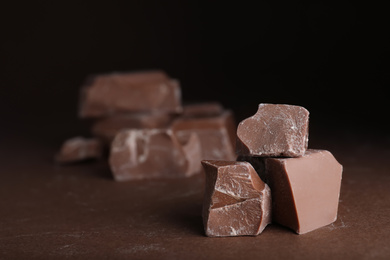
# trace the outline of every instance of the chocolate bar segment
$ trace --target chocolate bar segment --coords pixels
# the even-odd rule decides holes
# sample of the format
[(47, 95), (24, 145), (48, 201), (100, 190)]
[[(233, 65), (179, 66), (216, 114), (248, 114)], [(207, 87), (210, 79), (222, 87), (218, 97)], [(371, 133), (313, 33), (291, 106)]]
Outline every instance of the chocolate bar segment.
[(190, 157), (197, 160), (198, 158), (190, 156), (191, 148), (196, 149), (196, 137), (191, 137), (186, 144), (185, 150), (169, 129), (131, 129), (121, 131), (112, 142), (109, 161), (115, 180), (120, 181), (140, 179), (165, 178), (187, 177), (196, 173), (200, 169), (193, 166), (193, 162), (190, 163), (187, 158)]
[(75, 137), (65, 141), (62, 146), (59, 153), (55, 157), (55, 161), (59, 163), (71, 163), (83, 161), (89, 159), (97, 159), (102, 157), (103, 151), (103, 147), (100, 141), (97, 139), (91, 138)]
[(299, 234), (303, 234), (334, 222), (337, 218), (337, 214), (341, 182), (342, 174), (342, 167), (336, 160), (330, 152), (323, 150), (316, 150), (308, 149), (303, 157), (295, 158), (269, 158), (265, 159), (265, 173), (272, 192), (273, 208), (273, 221), (290, 228)]
[(81, 90), (81, 98), (79, 115), (83, 118), (95, 117), (104, 117), (122, 113), (133, 112), (157, 112), (176, 113), (182, 111), (181, 102), (181, 93), (179, 83), (177, 80), (170, 79), (165, 73), (158, 71), (152, 71), (150, 72), (116, 73), (103, 75), (99, 75), (90, 79)]
[(203, 208), (203, 219), (206, 235), (211, 237), (256, 235), (260, 234), (263, 230), (271, 221), (271, 194), (268, 185), (263, 182), (249, 163), (245, 162), (204, 160), (202, 164), (204, 168), (206, 176), (206, 184)]
[(201, 159), (214, 160), (234, 160), (236, 156), (235, 153), (235, 134), (236, 128), (234, 122), (233, 114), (229, 111), (224, 111), (221, 115), (208, 117), (194, 118), (186, 118), (180, 117), (174, 120), (172, 127), (174, 135), (181, 141), (186, 141), (192, 133), (196, 133), (198, 135), (201, 145), (202, 152), (201, 155)]
[(281, 157), (298, 157), (304, 155), (308, 144), (308, 123), (309, 113), (304, 107), (289, 105), (260, 104), (257, 113), (253, 116), (244, 120), (238, 125), (237, 134), (237, 154), (241, 155)]

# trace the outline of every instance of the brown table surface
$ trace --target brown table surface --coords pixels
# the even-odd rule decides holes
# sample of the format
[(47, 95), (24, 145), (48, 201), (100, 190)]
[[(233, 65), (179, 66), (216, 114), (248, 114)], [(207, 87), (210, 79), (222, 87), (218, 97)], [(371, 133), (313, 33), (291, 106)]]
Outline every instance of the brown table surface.
[(325, 132), (323, 136), (315, 135), (309, 147), (329, 149), (344, 167), (338, 219), (335, 223), (303, 235), (297, 235), (291, 231), (277, 225), (269, 225), (260, 236), (250, 237), (209, 238), (204, 235), (201, 217), (203, 186), (202, 174), (187, 179), (119, 182), (113, 181), (106, 161), (84, 163), (70, 166), (60, 166), (53, 163), (52, 158), (61, 141), (53, 137), (49, 143), (44, 139), (23, 137), (15, 138), (4, 138), (0, 150), (1, 161), (0, 202), (0, 259), (65, 258), (99, 259), (104, 258), (159, 259), (198, 259), (202, 258), (223, 259), (306, 259), (390, 259), (390, 136), (360, 136), (345, 132), (338, 134)]

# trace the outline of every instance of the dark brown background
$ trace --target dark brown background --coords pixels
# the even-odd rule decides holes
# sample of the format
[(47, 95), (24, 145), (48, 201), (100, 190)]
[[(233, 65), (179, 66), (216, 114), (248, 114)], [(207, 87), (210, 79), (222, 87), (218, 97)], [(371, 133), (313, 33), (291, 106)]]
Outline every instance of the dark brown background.
[(242, 117), (247, 115), (247, 110), (254, 111), (259, 102), (287, 103), (303, 105), (311, 111), (313, 123), (346, 126), (379, 130), (383, 128), (383, 117), (387, 115), (387, 88), (390, 82), (388, 16), (383, 5), (368, 3), (360, 4), (341, 1), (333, 5), (325, 1), (315, 1), (311, 3), (297, 2), (280, 4), (260, 1), (257, 5), (225, 1), (44, 1), (1, 4), (1, 40), (0, 47), (1, 67), (1, 116), (6, 117), (9, 123), (17, 123), (38, 116), (47, 120), (73, 120), (76, 116), (79, 87), (88, 74), (157, 68), (165, 69), (171, 76), (181, 80), (184, 101), (219, 100), (227, 107), (234, 109)]
[[(94, 257), (98, 256), (147, 258), (159, 256), (167, 259), (188, 257), (188, 251), (191, 258), (208, 257), (234, 258), (245, 255), (254, 259), (268, 248), (267, 256), (301, 258), (306, 255), (313, 257), (341, 256), (359, 258), (389, 257), (389, 171), (390, 141), (388, 117), (389, 55), (389, 17), (383, 5), (340, 1), (335, 5), (326, 1), (277, 3), (261, 1), (255, 4), (223, 1), (178, 1), (31, 1), (2, 3), (0, 10), (0, 69), (1, 164), (0, 251), (5, 258), (33, 256), (44, 257), (63, 256)], [(183, 100), (188, 101), (217, 100), (235, 111), (238, 121), (253, 114), (259, 102), (299, 104), (311, 111), (310, 146), (331, 150), (344, 166), (344, 171), (339, 220), (332, 226), (305, 236), (297, 236), (277, 226), (268, 227), (264, 234), (256, 238), (211, 240), (204, 237), (199, 216), (202, 182), (198, 178), (180, 181), (113, 183), (107, 164), (85, 164), (63, 168), (52, 164), (51, 157), (65, 138), (88, 133), (86, 123), (77, 119), (78, 90), (88, 74), (161, 68), (182, 82)]]

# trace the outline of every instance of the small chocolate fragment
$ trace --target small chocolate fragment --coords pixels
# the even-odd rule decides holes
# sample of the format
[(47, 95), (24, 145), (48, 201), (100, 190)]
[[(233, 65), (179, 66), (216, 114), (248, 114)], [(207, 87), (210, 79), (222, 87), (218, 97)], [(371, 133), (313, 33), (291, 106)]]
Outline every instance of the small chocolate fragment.
[(271, 220), (271, 195), (270, 188), (259, 177), (256, 172), (250, 164), (246, 162), (224, 161), (217, 161), (207, 160), (202, 162), (206, 176), (206, 184), (203, 208), (203, 219), (206, 235), (211, 237), (230, 236), (259, 235)]
[(102, 157), (103, 151), (103, 147), (100, 141), (97, 139), (91, 138), (75, 137), (65, 141), (62, 146), (59, 153), (55, 157), (55, 161), (59, 163), (70, 163), (82, 161), (89, 159), (97, 159)]
[(342, 174), (342, 165), (339, 164), (330, 152), (323, 150), (316, 150), (308, 149), (303, 157), (295, 158), (269, 158), (265, 159), (265, 170), (272, 193), (273, 207), (273, 221), (290, 228), (299, 234), (303, 234), (326, 225), (333, 223), (337, 219), (337, 214), (340, 190)]
[(209, 160), (232, 160), (236, 159), (234, 143), (235, 145), (235, 132), (236, 128), (234, 123), (233, 114), (229, 111), (224, 111), (221, 115), (208, 117), (196, 118), (186, 118), (180, 117), (173, 121), (172, 128), (173, 132), (180, 142), (181, 140), (187, 141), (192, 133), (196, 133), (200, 139), (202, 152), (201, 158)]
[(196, 146), (195, 142), (197, 141), (196, 137), (189, 138), (185, 150), (169, 129), (132, 129), (130, 130), (124, 130), (117, 134), (112, 143), (111, 148), (109, 161), (115, 180), (120, 181), (140, 179), (163, 178), (167, 178), (186, 177), (195, 174), (197, 169), (191, 165), (191, 170), (189, 167), (190, 162), (186, 158), (191, 155), (190, 148)]
[(308, 123), (309, 113), (304, 107), (289, 105), (260, 104), (257, 113), (253, 116), (244, 120), (238, 125), (237, 134), (237, 154), (241, 155), (262, 156), (273, 156), (298, 157), (304, 155), (308, 144)]
[(170, 79), (165, 73), (158, 71), (144, 72), (122, 73), (115, 73), (103, 75), (99, 75), (90, 79), (83, 87), (81, 91), (80, 114), (81, 118), (96, 117), (105, 117), (120, 113), (133, 112), (157, 112), (176, 113), (182, 111), (181, 102), (181, 93), (179, 83), (177, 80)]
[(202, 117), (206, 117), (217, 116), (222, 114), (224, 110), (222, 105), (220, 103), (216, 102), (210, 102), (206, 103), (200, 103), (184, 105), (183, 110), (182, 117), (189, 118)]
[(118, 133), (122, 130), (127, 129), (141, 129), (146, 128), (150, 129), (157, 128), (164, 128), (168, 126), (172, 119), (172, 115), (165, 113), (135, 113), (133, 114), (129, 114), (117, 115), (110, 117), (99, 119), (93, 124), (92, 129), (92, 134), (97, 137), (103, 140), (105, 143), (110, 144), (116, 135)]

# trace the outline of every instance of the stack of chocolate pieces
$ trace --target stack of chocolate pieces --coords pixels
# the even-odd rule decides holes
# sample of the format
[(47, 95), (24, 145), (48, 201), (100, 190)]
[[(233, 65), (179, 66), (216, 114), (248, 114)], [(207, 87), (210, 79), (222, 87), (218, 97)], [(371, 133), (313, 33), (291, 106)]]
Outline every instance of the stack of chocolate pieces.
[(93, 124), (91, 130), (92, 138), (73, 138), (65, 142), (60, 152), (56, 157), (57, 161), (63, 163), (75, 162), (93, 158), (101, 158), (104, 147), (109, 147), (109, 162), (115, 180), (120, 181), (138, 179), (186, 177), (201, 172), (201, 160), (211, 158), (218, 160), (235, 160), (235, 133), (236, 129), (232, 112), (223, 108), (219, 103), (214, 102), (186, 105), (182, 105), (180, 84), (177, 79), (172, 79), (164, 71), (141, 71), (143, 72), (116, 73), (94, 76), (89, 78), (81, 89), (81, 95), (79, 115), (82, 119), (92, 120)]
[(336, 220), (339, 198), (342, 173), (342, 167), (329, 151), (308, 149), (308, 125), (309, 113), (304, 107), (288, 105), (260, 104), (257, 113), (253, 116), (244, 120), (238, 125), (237, 134), (237, 161), (206, 160), (202, 161), (206, 176), (206, 184), (203, 211), (203, 218), (206, 235), (211, 237), (228, 236), (258, 235), (270, 223), (276, 223), (292, 229), (298, 234), (303, 234), (332, 223)]

